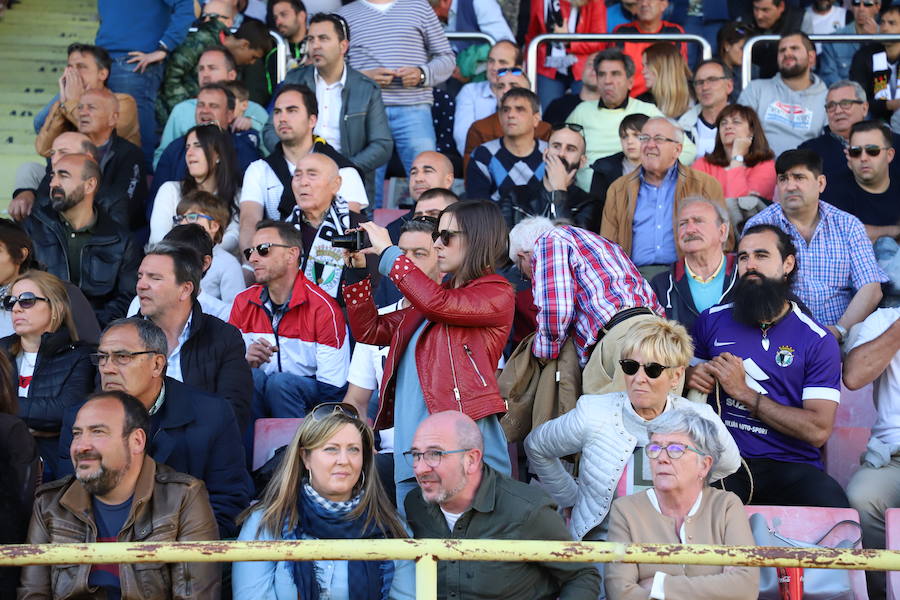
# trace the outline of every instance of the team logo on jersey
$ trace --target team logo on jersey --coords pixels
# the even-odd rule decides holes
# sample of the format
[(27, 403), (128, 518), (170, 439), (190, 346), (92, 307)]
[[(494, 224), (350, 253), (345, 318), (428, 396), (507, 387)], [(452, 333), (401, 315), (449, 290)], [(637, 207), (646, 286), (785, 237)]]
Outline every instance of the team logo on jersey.
[(794, 349), (789, 346), (780, 346), (775, 356), (775, 361), (778, 366), (783, 367), (788, 367), (793, 363), (794, 357)]

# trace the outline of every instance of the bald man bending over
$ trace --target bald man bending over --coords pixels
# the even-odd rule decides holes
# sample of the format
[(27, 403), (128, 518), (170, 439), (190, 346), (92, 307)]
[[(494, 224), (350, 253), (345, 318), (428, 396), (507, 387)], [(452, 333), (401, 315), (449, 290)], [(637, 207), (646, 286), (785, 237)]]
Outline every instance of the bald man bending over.
[[(551, 499), (537, 487), (527, 485), (500, 474), (483, 462), (483, 439), (477, 424), (462, 412), (448, 411), (431, 415), (420, 424), (414, 436), (412, 448), (403, 453), (413, 468), (419, 487), (405, 497), (406, 516), (416, 538), (567, 540), (571, 539), (563, 521)], [(557, 598), (595, 600), (599, 592), (600, 578), (595, 567), (587, 564), (543, 562), (490, 562), (442, 561), (438, 564), (438, 592), (440, 598), (480, 599), (505, 597), (548, 600)]]

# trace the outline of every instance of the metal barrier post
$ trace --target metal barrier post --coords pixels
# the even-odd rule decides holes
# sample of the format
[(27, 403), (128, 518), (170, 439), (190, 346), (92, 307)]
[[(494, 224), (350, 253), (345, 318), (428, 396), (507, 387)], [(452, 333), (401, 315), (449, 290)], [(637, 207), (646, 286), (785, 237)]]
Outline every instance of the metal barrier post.
[(287, 72), (287, 67), (288, 45), (284, 38), (276, 32), (270, 30), (269, 35), (276, 41), (276, 85), (285, 79)]
[(530, 80), (532, 91), (537, 92), (537, 54), (538, 46), (543, 43), (559, 41), (569, 42), (574, 41), (582, 42), (601, 41), (609, 41), (613, 42), (624, 41), (642, 42), (649, 43), (664, 41), (691, 42), (700, 44), (702, 48), (702, 56), (704, 60), (712, 57), (711, 45), (707, 40), (700, 36), (692, 34), (592, 34), (578, 33), (572, 34), (567, 33), (563, 34), (541, 34), (534, 38), (528, 46), (526, 57), (526, 72)]
[(425, 554), (417, 559), (416, 564), (416, 600), (437, 600), (437, 558), (431, 554)]
[(492, 46), (496, 43), (496, 40), (488, 34), (480, 32), (446, 32), (446, 36), (449, 41), (477, 41), (479, 40)]
[[(859, 42), (865, 43), (874, 42), (900, 41), (900, 35), (894, 34), (817, 34), (808, 36), (813, 43), (823, 42), (828, 43)], [(746, 88), (751, 80), (752, 70), (752, 51), (754, 46), (760, 42), (780, 40), (782, 36), (778, 35), (759, 35), (748, 39), (744, 46), (741, 69), (742, 88)]]

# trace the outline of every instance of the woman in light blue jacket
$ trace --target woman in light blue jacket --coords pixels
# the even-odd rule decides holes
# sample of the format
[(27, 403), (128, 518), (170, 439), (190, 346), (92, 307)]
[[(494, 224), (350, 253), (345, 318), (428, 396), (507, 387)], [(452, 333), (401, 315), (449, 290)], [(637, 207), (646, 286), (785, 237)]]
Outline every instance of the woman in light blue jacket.
[[(288, 448), (261, 501), (245, 513), (239, 541), (262, 541), (316, 539), (381, 539), (407, 536), (380, 483), (374, 463), (374, 441), (372, 431), (359, 417), (354, 406), (343, 403), (326, 403), (316, 407), (308, 414)], [(233, 569), (233, 593), (235, 600), (387, 600), (413, 597), (414, 581), (413, 566), (410, 561), (323, 561), (235, 562)]]

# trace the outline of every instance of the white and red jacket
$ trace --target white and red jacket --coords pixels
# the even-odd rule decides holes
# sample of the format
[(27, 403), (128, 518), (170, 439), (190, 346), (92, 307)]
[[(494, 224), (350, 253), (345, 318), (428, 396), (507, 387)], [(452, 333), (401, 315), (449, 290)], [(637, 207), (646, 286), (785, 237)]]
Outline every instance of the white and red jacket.
[(279, 348), (269, 362), (260, 366), (265, 373), (286, 372), (313, 377), (320, 382), (340, 387), (346, 384), (350, 357), (347, 329), (342, 311), (333, 298), (307, 279), (303, 273), (298, 271), (290, 298), (280, 319), (274, 318), (266, 287), (259, 284), (250, 287), (236, 296), (231, 311), (229, 322), (241, 331), (246, 347), (262, 337)]

